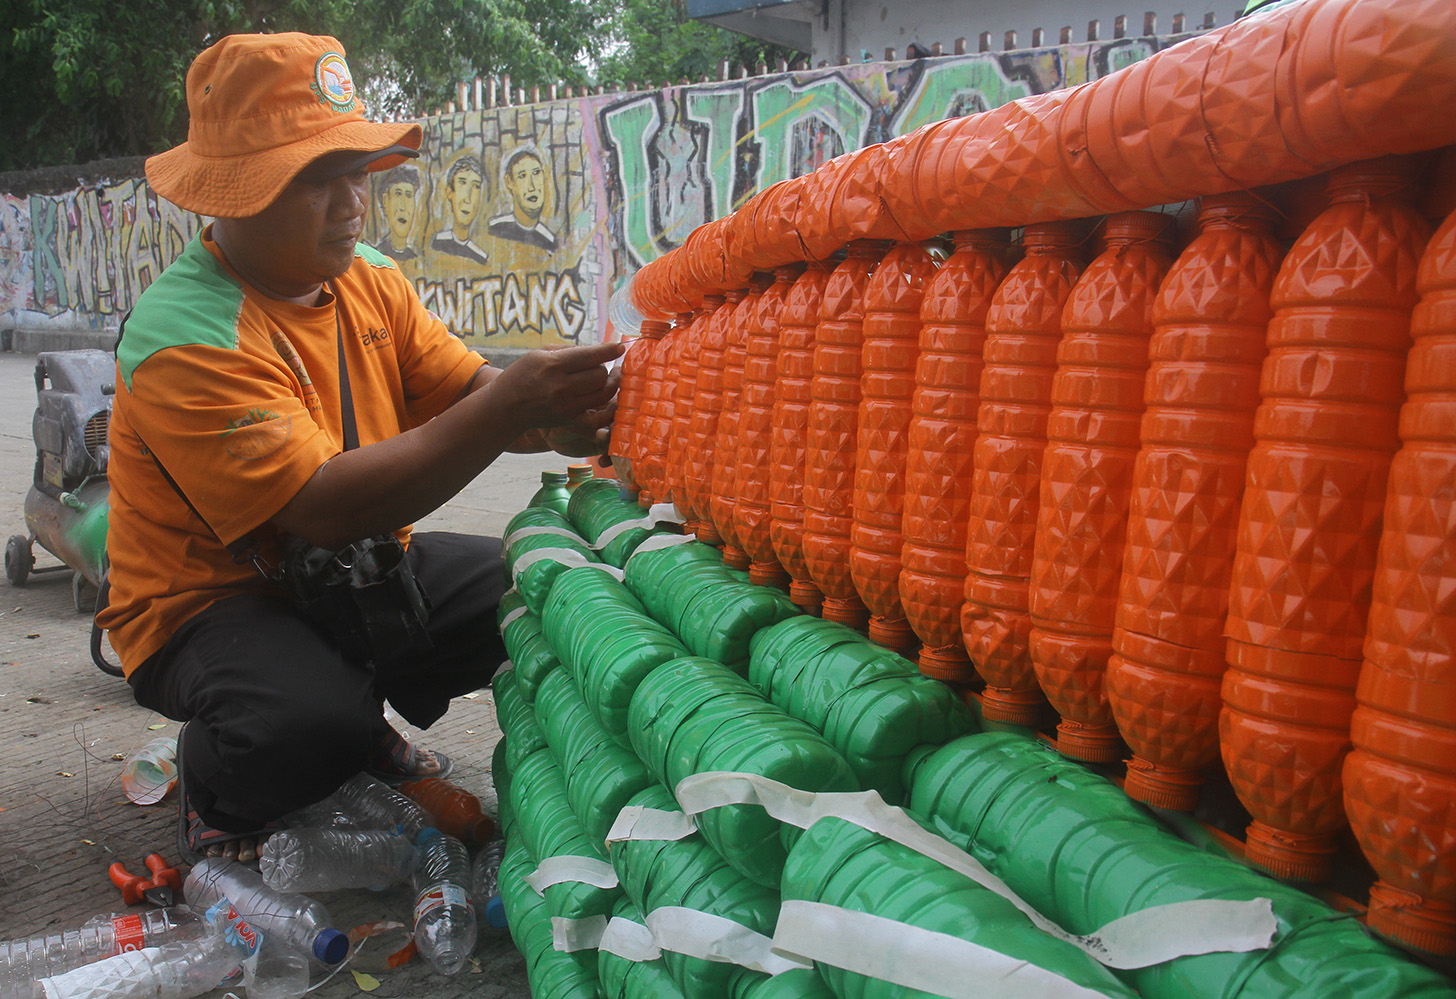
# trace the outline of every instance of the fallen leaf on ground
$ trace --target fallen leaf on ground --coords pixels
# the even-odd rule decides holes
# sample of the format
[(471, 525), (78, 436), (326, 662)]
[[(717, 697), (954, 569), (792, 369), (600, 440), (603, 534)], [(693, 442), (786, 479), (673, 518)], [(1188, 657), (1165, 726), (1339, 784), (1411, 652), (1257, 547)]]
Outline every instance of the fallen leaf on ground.
[(83, 844), (88, 845), (96, 845), (95, 842), (89, 839), (84, 839), (84, 838), (79, 841)]
[(57, 771), (57, 775), (67, 778), (71, 778), (74, 777), (74, 773), (65, 771)]
[(479, 692), (473, 692), (462, 695), (465, 699), (475, 699), (479, 697)]
[(149, 725), (147, 730), (154, 731), (162, 729), (166, 727), (166, 723), (156, 723), (158, 724)]
[(370, 992), (375, 990), (380, 987), (380, 982), (374, 977), (366, 973), (351, 969), (351, 972), (359, 989), (365, 992)]
[(126, 759), (125, 754), (119, 753), (113, 753), (110, 758), (114, 761), (122, 761)]
[(36, 639), (40, 637), (39, 633), (28, 633), (26, 636), (27, 639)]

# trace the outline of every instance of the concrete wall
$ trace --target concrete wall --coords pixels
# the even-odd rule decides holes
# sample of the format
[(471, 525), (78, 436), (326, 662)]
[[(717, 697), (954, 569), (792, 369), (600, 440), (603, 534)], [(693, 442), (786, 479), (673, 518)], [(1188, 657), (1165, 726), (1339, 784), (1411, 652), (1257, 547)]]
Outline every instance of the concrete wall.
[[(1163, 36), (899, 62), (864, 64), (635, 93), (590, 96), (517, 107), (460, 111), (425, 119), (423, 153), (412, 172), (375, 174), (365, 241), (396, 257), (426, 303), (469, 343), (488, 354), (550, 344), (597, 341), (606, 333), (605, 305), (612, 292), (641, 265), (678, 245), (703, 221), (723, 215), (768, 184), (811, 171), (831, 157), (942, 118), (979, 111), (1025, 96), (1098, 78), (1179, 39)], [(104, 336), (205, 222), (158, 198), (141, 178), (115, 178), (58, 194), (0, 195), (0, 330), (10, 330), (11, 344), (28, 350), (77, 332)]]

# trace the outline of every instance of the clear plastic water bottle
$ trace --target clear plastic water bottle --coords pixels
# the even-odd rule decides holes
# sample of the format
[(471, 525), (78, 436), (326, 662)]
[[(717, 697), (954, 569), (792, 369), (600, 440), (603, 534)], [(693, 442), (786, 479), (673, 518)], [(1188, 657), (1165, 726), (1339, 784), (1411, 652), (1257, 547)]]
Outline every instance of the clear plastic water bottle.
[(420, 954), (441, 974), (454, 975), (463, 968), (474, 948), (477, 935), (477, 924), (470, 896), (471, 868), (467, 850), (460, 841), (429, 826), (417, 837), (418, 858), (413, 880), (416, 897), (414, 917), (414, 938)]
[(26, 999), (190, 999), (214, 990), (239, 964), (239, 951), (222, 934), (211, 934), (198, 940), (128, 951), (64, 973), (36, 981)]
[(260, 872), (266, 885), (274, 890), (301, 892), (364, 888), (383, 890), (409, 878), (415, 863), (415, 848), (401, 835), (380, 830), (287, 829), (273, 834), (265, 843), (260, 854)]
[(225, 897), (243, 918), (276, 943), (295, 948), (327, 964), (336, 964), (348, 954), (347, 936), (333, 927), (330, 915), (323, 905), (303, 895), (270, 889), (263, 883), (262, 875), (226, 858), (206, 858), (193, 867), (184, 885), (184, 895), (193, 911), (205, 912)]
[(409, 797), (362, 772), (344, 783), (332, 797), (340, 811), (349, 816), (362, 828), (380, 829), (399, 832), (409, 841), (414, 842), (422, 830), (431, 824), (427, 813)]
[(307, 956), (294, 949), (265, 938), (259, 950), (243, 964), (244, 982), (249, 999), (298, 999), (307, 992), (310, 978), (309, 963)]
[(0, 942), (0, 999), (30, 999), (32, 982), (41, 978), (54, 976), (120, 953), (177, 942), (196, 940), (206, 933), (206, 924), (187, 908), (178, 906), (133, 913), (122, 913), (99, 916), (79, 928), (35, 936), (29, 939)]
[(120, 778), (123, 791), (129, 801), (139, 805), (155, 804), (163, 799), (177, 781), (177, 741), (175, 737), (166, 736), (153, 739), (136, 752), (127, 760)]
[(486, 843), (477, 854), (472, 864), (471, 877), (471, 891), (474, 903), (488, 925), (495, 928), (505, 928), (507, 923), (498, 885), (499, 872), (505, 849), (504, 838), (497, 837)]

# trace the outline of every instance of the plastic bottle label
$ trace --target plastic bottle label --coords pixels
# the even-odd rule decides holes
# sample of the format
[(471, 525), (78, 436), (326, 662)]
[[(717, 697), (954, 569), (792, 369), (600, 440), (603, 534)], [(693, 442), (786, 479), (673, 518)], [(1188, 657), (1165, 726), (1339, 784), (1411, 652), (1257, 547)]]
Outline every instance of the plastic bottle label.
[(464, 907), (473, 914), (473, 906), (466, 892), (458, 886), (450, 883), (446, 883), (429, 888), (419, 896), (415, 905), (414, 917), (416, 925), (427, 915), (442, 907), (451, 906)]
[(145, 946), (145, 937), (140, 914), (130, 914), (115, 918), (111, 921), (115, 940), (115, 948), (113, 953), (122, 953), (140, 950)]
[(262, 935), (238, 913), (229, 900), (224, 897), (208, 909), (206, 916), (207, 922), (215, 928), (221, 928), (226, 941), (237, 950), (244, 959), (257, 953), (262, 944)]

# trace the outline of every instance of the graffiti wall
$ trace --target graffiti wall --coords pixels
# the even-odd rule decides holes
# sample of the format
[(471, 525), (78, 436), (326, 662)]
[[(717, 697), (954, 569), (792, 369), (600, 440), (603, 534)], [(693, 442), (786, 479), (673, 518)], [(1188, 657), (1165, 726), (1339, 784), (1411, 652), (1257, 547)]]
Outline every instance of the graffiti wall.
[[(365, 241), (391, 257), (415, 285), (423, 301), (470, 344), (486, 351), (598, 340), (607, 334), (605, 305), (613, 291), (638, 267), (680, 244), (695, 226), (731, 211), (766, 185), (811, 171), (831, 157), (947, 117), (974, 113), (1023, 97), (1096, 79), (1186, 37), (1158, 36), (891, 63), (871, 63), (626, 94), (592, 96), (525, 106), (456, 112), (426, 119), (421, 158), (373, 177)], [(144, 180), (127, 178), (62, 194), (0, 198), (0, 328), (113, 329), (138, 296), (206, 222), (153, 195)]]

